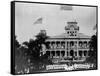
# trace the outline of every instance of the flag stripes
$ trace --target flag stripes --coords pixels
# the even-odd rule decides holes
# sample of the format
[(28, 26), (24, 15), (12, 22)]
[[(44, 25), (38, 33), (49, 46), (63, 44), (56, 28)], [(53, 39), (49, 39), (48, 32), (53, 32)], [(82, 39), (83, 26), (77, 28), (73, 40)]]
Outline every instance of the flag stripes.
[(33, 23), (36, 24), (42, 24), (43, 18), (41, 18), (43, 17), (39, 18)]

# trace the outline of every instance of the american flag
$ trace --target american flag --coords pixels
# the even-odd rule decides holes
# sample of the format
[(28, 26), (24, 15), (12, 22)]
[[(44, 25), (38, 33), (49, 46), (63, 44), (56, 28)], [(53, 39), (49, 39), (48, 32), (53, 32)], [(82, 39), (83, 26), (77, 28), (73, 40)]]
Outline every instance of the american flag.
[(35, 24), (42, 24), (43, 18), (41, 17), (37, 19), (34, 23)]

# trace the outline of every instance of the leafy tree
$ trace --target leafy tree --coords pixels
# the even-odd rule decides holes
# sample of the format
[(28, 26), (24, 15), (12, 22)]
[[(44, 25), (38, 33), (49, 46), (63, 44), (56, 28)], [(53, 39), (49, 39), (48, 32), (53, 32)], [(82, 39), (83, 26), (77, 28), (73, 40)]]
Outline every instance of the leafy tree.
[[(40, 66), (38, 66), (42, 64), (43, 66), (44, 62), (46, 65), (48, 62), (48, 56), (49, 55), (45, 54), (41, 56), (40, 56), (42, 48), (42, 45), (46, 45), (44, 46), (48, 47), (48, 44), (44, 41), (49, 37), (45, 34), (40, 32), (40, 34), (39, 32), (36, 36), (36, 39), (35, 40), (31, 39), (30, 39), (28, 43), (27, 41), (23, 43), (27, 48), (26, 55), (27, 53), (27, 56), (30, 60), (30, 65), (31, 63), (36, 66), (33, 67), (36, 67), (35, 71), (37, 69), (38, 70)], [(50, 61), (49, 60), (49, 62), (50, 62)]]
[(49, 37), (45, 35), (47, 34), (39, 33), (40, 34), (36, 35), (36, 39), (35, 40), (31, 39), (30, 40), (28, 43), (27, 41), (23, 43), (28, 49), (28, 54), (31, 54), (37, 58), (41, 57), (40, 56), (40, 52), (42, 49), (42, 44), (43, 44), (47, 46), (47, 43), (44, 41)]
[(92, 36), (90, 41), (89, 48), (90, 48), (89, 55), (91, 57), (87, 58), (87, 61), (95, 64), (96, 66), (95, 68), (97, 68), (97, 24), (93, 27), (93, 30), (96, 32), (95, 35)]
[(93, 35), (91, 38), (90, 43), (90, 47), (89, 45), (90, 49), (89, 55), (91, 59), (89, 59), (93, 62), (96, 62), (97, 60), (96, 61), (97, 57), (97, 35)]
[(15, 73), (17, 74), (21, 73), (20, 74), (28, 72), (29, 65), (27, 57), (25, 56), (25, 52), (27, 49), (19, 44), (19, 43), (16, 38), (16, 35), (15, 38)]
[(90, 46), (90, 50), (93, 50), (95, 53), (97, 49), (97, 37), (98, 36), (94, 35), (91, 37)]
[(15, 36), (15, 47), (18, 48), (20, 47), (20, 45), (16, 38), (18, 36)]
[(97, 35), (93, 35), (91, 38), (89, 46), (89, 56), (86, 60), (86, 62), (91, 63), (95, 64), (94, 65), (94, 67), (92, 68), (96, 69), (97, 67)]

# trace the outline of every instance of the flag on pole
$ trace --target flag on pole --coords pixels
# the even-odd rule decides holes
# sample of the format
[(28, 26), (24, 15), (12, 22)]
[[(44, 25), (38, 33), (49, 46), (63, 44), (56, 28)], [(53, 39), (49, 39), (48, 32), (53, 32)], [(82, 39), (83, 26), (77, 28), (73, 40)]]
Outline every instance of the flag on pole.
[(41, 18), (43, 17), (39, 18), (33, 23), (36, 24), (42, 24), (43, 18)]
[(70, 5), (60, 5), (60, 10), (71, 11), (72, 11), (73, 7)]

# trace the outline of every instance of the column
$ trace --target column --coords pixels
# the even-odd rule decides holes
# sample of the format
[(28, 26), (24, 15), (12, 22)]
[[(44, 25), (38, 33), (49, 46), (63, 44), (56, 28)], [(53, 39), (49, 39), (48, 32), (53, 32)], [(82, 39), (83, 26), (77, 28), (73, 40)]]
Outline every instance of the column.
[(58, 42), (58, 47), (59, 49), (61, 44), (59, 40)]
[(82, 57), (84, 57), (84, 51), (82, 49)]
[(55, 48), (55, 42), (53, 40), (53, 48)]
[(67, 45), (68, 47), (67, 46), (68, 50), (67, 49), (68, 52), (68, 58), (70, 55), (69, 56), (70, 47), (70, 43), (69, 40)]
[(87, 44), (86, 42), (86, 48), (88, 48), (88, 42), (86, 40)]
[(75, 47), (77, 50), (77, 41), (75, 41)]
[(51, 50), (50, 53), (50, 59), (52, 57), (51, 54)]
[(66, 48), (67, 43), (66, 40), (64, 45), (65, 47), (65, 57), (67, 57), (67, 52), (66, 54), (67, 49)]
[(68, 53), (69, 57), (70, 57), (71, 45), (70, 41), (71, 42), (70, 40), (69, 42), (69, 48), (70, 46)]
[(65, 57), (67, 57), (67, 54), (65, 49)]
[(74, 54), (76, 58), (77, 56), (77, 51), (76, 49), (74, 53), (76, 54)]
[(56, 46), (56, 50), (57, 48), (57, 41), (55, 42)]
[(70, 57), (70, 49), (68, 52), (68, 56)]
[(78, 51), (79, 45), (79, 41), (77, 39), (77, 49), (76, 47), (77, 51), (77, 57), (79, 57), (79, 51), (78, 53), (79, 49)]
[(65, 39), (65, 51), (67, 48), (67, 41)]
[(68, 47), (69, 49), (68, 44), (68, 40), (67, 42), (67, 49), (66, 47), (67, 51), (67, 58), (68, 56)]
[(61, 40), (60, 42), (60, 49), (61, 47)]
[(88, 58), (88, 55), (89, 51), (88, 50), (86, 55)]
[(60, 59), (61, 57), (61, 50), (59, 50), (60, 52)]
[(51, 48), (52, 48), (51, 41), (49, 45), (50, 47)]
[(60, 41), (60, 46), (62, 49), (62, 41)]
[(68, 50), (66, 52), (67, 54), (67, 58), (68, 56)]
[(56, 41), (56, 48), (58, 48), (58, 41)]
[(57, 44), (55, 40), (55, 44), (54, 47), (57, 48)]

